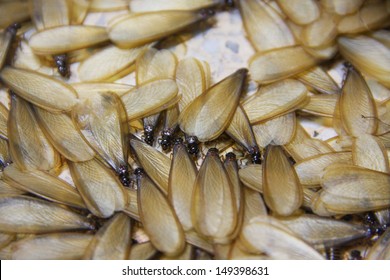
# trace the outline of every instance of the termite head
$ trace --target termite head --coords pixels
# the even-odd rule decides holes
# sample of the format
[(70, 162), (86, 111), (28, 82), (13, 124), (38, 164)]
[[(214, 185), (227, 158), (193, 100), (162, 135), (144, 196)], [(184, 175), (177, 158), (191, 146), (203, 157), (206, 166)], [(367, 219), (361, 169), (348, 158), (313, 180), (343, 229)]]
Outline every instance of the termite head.
[(212, 9), (201, 9), (200, 12), (201, 17), (205, 20), (215, 15), (215, 11)]
[(119, 168), (118, 173), (119, 178), (122, 184), (122, 185), (127, 187), (130, 186), (131, 181), (129, 176), (128, 167), (123, 165), (122, 164)]
[(162, 147), (162, 148), (164, 151), (168, 151), (171, 148), (173, 140), (173, 133), (171, 129), (164, 129), (162, 132), (161, 138), (159, 142)]
[(63, 54), (62, 55), (58, 55), (54, 56), (54, 60), (57, 67), (59, 73), (64, 77), (69, 78), (70, 74), (69, 67), (67, 60), (67, 55)]
[(230, 152), (225, 155), (226, 161), (236, 161), (236, 157), (235, 153), (231, 152)]
[(251, 156), (252, 162), (252, 163), (257, 164), (261, 164), (262, 160), (261, 153), (258, 147), (259, 146), (255, 146), (251, 148), (249, 152)]
[(216, 148), (210, 148), (207, 153), (208, 156), (218, 156), (219, 154), (219, 150)]
[(150, 125), (146, 125), (145, 127), (144, 125), (144, 139), (147, 144), (151, 146), (153, 145), (154, 141), (154, 127)]
[(188, 136), (186, 139), (188, 152), (192, 155), (197, 155), (199, 153), (198, 140), (196, 136)]
[(11, 36), (15, 36), (17, 32), (17, 30), (21, 28), (21, 24), (19, 23), (13, 23), (7, 27), (6, 30), (8, 32), (11, 34), (13, 35)]

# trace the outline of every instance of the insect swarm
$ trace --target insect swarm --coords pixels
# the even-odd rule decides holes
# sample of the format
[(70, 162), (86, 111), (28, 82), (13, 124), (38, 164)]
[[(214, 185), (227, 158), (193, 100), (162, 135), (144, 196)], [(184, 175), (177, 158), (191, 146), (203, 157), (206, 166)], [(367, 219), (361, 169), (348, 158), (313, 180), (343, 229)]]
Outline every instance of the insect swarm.
[[(232, 1), (218, 0), (182, 1), (91, 1), (73, 0), (71, 9), (68, 0), (39, 0), (27, 1), (0, 2), (1, 105), (0, 110), (0, 158), (3, 170), (0, 177), (0, 258), (5, 259), (316, 259), (389, 259), (390, 190), (389, 159), (390, 90), (390, 34), (387, 29), (389, 14), (386, 1), (295, 1), (237, 0), (234, 8), (225, 9)], [(5, 54), (13, 35), (6, 28), (17, 21), (22, 26), (15, 34), (21, 39), (12, 58)], [(153, 134), (147, 135), (143, 126), (152, 128)], [(55, 249), (44, 247), (50, 242)]]

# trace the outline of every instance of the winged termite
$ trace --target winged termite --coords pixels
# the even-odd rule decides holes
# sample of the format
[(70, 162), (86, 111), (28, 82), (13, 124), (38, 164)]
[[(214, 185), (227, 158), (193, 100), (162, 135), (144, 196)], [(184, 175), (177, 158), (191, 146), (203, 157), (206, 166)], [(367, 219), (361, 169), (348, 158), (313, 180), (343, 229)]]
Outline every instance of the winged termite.
[(263, 166), (263, 187), (264, 199), (268, 207), (278, 215), (284, 216), (288, 216), (292, 214), (302, 205), (303, 197), (302, 186), (300, 185), (298, 177), (293, 167), (284, 153), (283, 149), (279, 146), (268, 146), (265, 156), (265, 160)]
[(374, 244), (369, 250), (367, 257), (367, 259), (372, 260), (389, 260), (390, 258), (390, 229), (387, 229), (383, 234)]
[(264, 1), (256, 0), (239, 0), (239, 6), (245, 29), (250, 40), (253, 46), (258, 52), (262, 52), (274, 49), (295, 45), (295, 40), (291, 31), (279, 13), (270, 5)]
[(140, 164), (160, 190), (166, 195), (168, 191), (168, 185), (171, 162), (169, 158), (164, 154), (160, 152), (154, 148), (143, 142), (137, 140), (130, 140), (130, 144)]
[(32, 170), (22, 171), (12, 164), (4, 169), (4, 181), (22, 191), (31, 193), (48, 200), (78, 208), (85, 209), (86, 207), (77, 190), (66, 182), (48, 173), (37, 170)]
[(317, 64), (317, 59), (310, 55), (300, 46), (292, 46), (258, 53), (251, 57), (249, 61), (249, 69), (252, 79), (262, 84), (274, 82), (296, 75), (313, 67)]
[(338, 104), (340, 112), (341, 121), (344, 128), (351, 136), (358, 136), (362, 134), (374, 134), (377, 128), (377, 118), (363, 118), (360, 116), (370, 116), (377, 117), (377, 112), (375, 102), (371, 93), (362, 75), (352, 67), (349, 67), (347, 75), (343, 84), (342, 91), (340, 98), (339, 104)]
[(316, 66), (304, 72), (295, 77), (306, 85), (314, 89), (319, 92), (329, 94), (334, 94), (339, 93), (340, 89), (336, 83), (328, 73), (322, 68), (318, 66)]
[(40, 126), (47, 137), (55, 148), (67, 159), (75, 162), (91, 160), (95, 155), (95, 153), (80, 135), (70, 117), (65, 114), (55, 114), (35, 106), (34, 112)]
[(280, 219), (278, 220), (294, 232), (311, 245), (319, 247), (323, 246), (330, 247), (342, 245), (356, 239), (367, 237), (367, 230), (364, 226), (330, 218), (321, 217), (309, 214), (302, 214), (304, 215), (295, 216), (285, 219)]
[[(181, 31), (191, 25), (208, 18), (214, 14), (206, 10), (197, 10), (193, 11), (164, 11), (140, 13), (125, 15), (120, 18), (110, 22), (107, 30), (110, 38), (118, 46), (127, 48), (139, 46), (150, 42), (155, 41)], [(139, 29), (142, 25), (143, 32), (139, 33)]]
[(303, 84), (295, 80), (288, 79), (261, 87), (256, 93), (245, 100), (242, 104), (243, 108), (252, 124), (292, 111), (307, 100), (307, 89)]
[(353, 140), (352, 150), (352, 154), (353, 162), (355, 165), (382, 172), (390, 172), (388, 156), (386, 149), (383, 143), (377, 138), (373, 136), (365, 134), (367, 135), (361, 135), (357, 137)]
[(354, 166), (338, 165), (334, 165), (327, 168), (321, 180), (321, 185), (323, 190), (319, 195), (318, 199), (324, 206), (329, 211), (336, 214), (351, 214), (383, 209), (389, 207), (389, 198), (390, 194), (389, 183), (389, 174)]
[(221, 5), (229, 1), (221, 0), (202, 0), (198, 1), (188, 0), (175, 0), (171, 1), (159, 0), (133, 0), (129, 2), (130, 11), (137, 13), (146, 12), (156, 11), (171, 10), (195, 10), (203, 8), (207, 8), (218, 5)]
[(330, 165), (335, 163), (339, 163), (352, 164), (352, 154), (349, 152), (330, 152), (332, 153), (327, 153), (313, 156), (297, 162), (294, 166), (296, 172), (302, 185), (316, 185), (320, 184), (322, 175), (326, 167)]
[(96, 12), (106, 12), (119, 10), (123, 10), (127, 9), (129, 4), (129, 0), (113, 0), (109, 1), (101, 0), (92, 0), (90, 6), (90, 10)]
[(184, 250), (185, 246), (185, 238), (183, 229), (175, 212), (165, 196), (149, 178), (144, 174), (142, 170), (138, 170), (137, 175), (138, 197), (138, 202), (141, 221), (154, 247), (168, 256), (176, 256)]
[(77, 106), (73, 112), (73, 116), (78, 128), (87, 142), (95, 151), (118, 175), (123, 185), (129, 186), (128, 167), (127, 163), (129, 150), (128, 135), (127, 116), (123, 105), (119, 97), (115, 94), (106, 92), (94, 95)]
[(338, 39), (338, 46), (343, 57), (354, 65), (358, 70), (367, 75), (376, 79), (385, 86), (390, 86), (390, 79), (387, 74), (390, 72), (390, 49), (379, 41), (364, 35), (359, 35), (352, 37), (340, 36)]
[(103, 27), (86, 25), (71, 25), (67, 26), (62, 26), (45, 29), (32, 35), (29, 41), (29, 44), (35, 53), (42, 55), (54, 55), (61, 54), (97, 45), (105, 42), (109, 39), (105, 28)]
[(0, 32), (0, 71), (9, 59), (8, 55), (13, 55), (12, 52), (12, 46), (14, 39), (16, 36), (17, 30), (22, 26), (18, 23), (13, 23), (4, 30), (4, 31)]
[(244, 245), (252, 250), (263, 252), (273, 259), (295, 259), (293, 260), (302, 259), (315, 259), (320, 260), (324, 258), (314, 249), (291, 232), (276, 219), (269, 216), (267, 217), (257, 217), (253, 219), (245, 226), (244, 226), (240, 240)]
[[(285, 145), (290, 142), (294, 135), (296, 128), (296, 120), (295, 111), (290, 113), (284, 114), (261, 123), (259, 123), (252, 125), (252, 129), (257, 143), (261, 148), (264, 148), (270, 144), (273, 145)], [(284, 130), (283, 134), (279, 133)]]
[(0, 78), (7, 86), (24, 99), (44, 109), (55, 112), (70, 111), (74, 105), (78, 102), (77, 94), (73, 88), (67, 84), (51, 77), (28, 70), (19, 69), (7, 66), (0, 73)]
[(147, 47), (143, 46), (135, 48), (129, 49), (121, 49), (115, 46), (107, 46), (80, 63), (78, 70), (80, 80), (85, 81), (113, 81), (123, 77), (129, 73), (134, 70), (134, 64), (136, 59)]
[(53, 203), (26, 196), (14, 196), (12, 197), (0, 197), (0, 225), (3, 232), (28, 233), (44, 233), (62, 231), (66, 231), (84, 229), (93, 229), (94, 227), (89, 220), (85, 217), (75, 213), (68, 209)]
[(320, 3), (327, 11), (341, 15), (345, 15), (354, 13), (358, 11), (362, 4), (363, 4), (364, 0), (346, 0), (342, 1), (338, 0), (320, 0)]
[(244, 195), (241, 184), (239, 174), (239, 169), (236, 156), (233, 152), (228, 152), (225, 157), (224, 166), (231, 183), (234, 194), (236, 206), (237, 214), (237, 224), (235, 230), (232, 234), (232, 237), (235, 238), (241, 230), (241, 226), (243, 221), (244, 209)]
[(13, 94), (11, 95), (11, 106), (8, 121), (8, 133), (10, 154), (13, 162), (21, 169), (38, 169), (40, 170), (56, 172), (60, 165), (60, 157), (58, 153), (46, 138), (37, 121), (30, 106), (27, 102)]
[(181, 141), (176, 141), (173, 150), (173, 156), (169, 175), (168, 190), (168, 197), (185, 231), (191, 230), (193, 227), (191, 216), (191, 202), (194, 184), (198, 172), (193, 160), (190, 157), (183, 143), (182, 138)]
[[(151, 48), (142, 53), (137, 60), (136, 65), (136, 79), (138, 86), (143, 84), (154, 80), (165, 79), (174, 79), (177, 61), (177, 60), (174, 54), (168, 50), (159, 50)], [(143, 118), (144, 128), (144, 138), (146, 143), (153, 146), (154, 140), (155, 128), (156, 128), (158, 121), (160, 117), (160, 112)]]
[(81, 233), (68, 233), (65, 232), (61, 233), (56, 233), (36, 235), (13, 242), (10, 246), (10, 259), (19, 260), (77, 260), (82, 258), (85, 250), (93, 237), (91, 234)]
[(119, 180), (115, 177), (113, 173), (97, 160), (94, 159), (89, 161), (76, 163), (68, 161), (69, 169), (74, 182), (80, 194), (88, 208), (95, 216), (106, 218), (112, 216), (114, 212), (123, 210), (127, 202), (127, 195), (124, 188)]
[[(215, 139), (224, 132), (231, 120), (238, 105), (239, 99), (245, 83), (247, 73), (247, 69), (240, 69), (208, 89), (208, 90), (196, 98), (180, 113), (179, 120), (179, 124), (182, 131), (191, 136), (196, 136), (200, 142), (209, 141)], [(225, 104), (225, 106), (219, 110), (215, 108), (220, 108), (220, 104)]]
[(230, 123), (225, 132), (238, 143), (246, 148), (250, 154), (252, 158), (252, 162), (259, 164), (261, 163), (261, 154), (256, 142), (256, 140), (247, 116), (241, 105), (239, 105), (236, 110), (234, 114)]
[(145, 260), (150, 259), (155, 255), (156, 255), (158, 251), (155, 248), (152, 244), (151, 242), (143, 242), (145, 243), (140, 243), (134, 244), (132, 245), (130, 250), (129, 257), (130, 260)]
[(133, 120), (159, 112), (167, 108), (167, 104), (169, 104), (172, 102), (179, 102), (176, 98), (178, 89), (175, 82), (170, 79), (164, 79), (162, 80), (157, 80), (146, 83), (137, 87), (122, 95), (121, 98), (127, 112), (128, 120)]
[(375, 30), (376, 29), (387, 26), (389, 21), (388, 20), (390, 15), (385, 6), (387, 1), (380, 1), (379, 3), (367, 4), (362, 7), (357, 13), (350, 15), (341, 18), (337, 26), (338, 32), (342, 34), (349, 33), (357, 33)]
[(223, 244), (229, 243), (232, 238), (232, 235), (237, 225), (237, 217), (236, 200), (232, 185), (224, 167), (218, 155), (218, 150), (214, 148), (210, 148), (202, 164), (195, 182), (192, 199), (192, 221), (196, 231), (202, 235), (213, 240), (214, 243)]
[(87, 99), (92, 96), (96, 94), (99, 94), (99, 92), (110, 92), (114, 93), (119, 96), (121, 96), (132, 89), (134, 87), (133, 86), (126, 84), (120, 83), (98, 82), (81, 82), (79, 83), (70, 84), (76, 91), (80, 99)]
[(297, 24), (304, 25), (310, 24), (312, 22), (318, 19), (320, 15), (320, 8), (317, 2), (313, 0), (309, 1), (295, 0), (291, 1), (285, 0), (277, 0), (277, 2), (289, 18)]
[(11, 1), (13, 2), (1, 3), (0, 4), (0, 28), (4, 28), (16, 22), (22, 22), (27, 20), (31, 17), (30, 16), (28, 8), (28, 2), (24, 1)]
[(123, 213), (118, 213), (105, 223), (94, 236), (92, 240), (86, 249), (84, 255), (84, 259), (103, 260), (123, 260), (128, 258), (131, 242), (131, 221), (129, 217)]

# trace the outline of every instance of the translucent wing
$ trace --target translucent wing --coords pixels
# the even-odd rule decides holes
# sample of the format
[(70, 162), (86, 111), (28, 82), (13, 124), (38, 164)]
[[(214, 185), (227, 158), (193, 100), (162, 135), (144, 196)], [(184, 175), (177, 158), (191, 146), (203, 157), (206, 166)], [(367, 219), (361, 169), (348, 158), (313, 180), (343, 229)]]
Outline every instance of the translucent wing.
[(37, 30), (42, 30), (46, 28), (68, 25), (70, 24), (70, 15), (71, 11), (69, 5), (69, 0), (31, 0), (30, 3), (30, 8), (32, 19)]
[(337, 29), (337, 25), (338, 17), (333, 14), (329, 14), (325, 12), (322, 12), (321, 16), (315, 21), (308, 25), (304, 27), (301, 34), (301, 38), (302, 42), (306, 47), (315, 48), (320, 48), (325, 47), (332, 43), (335, 39), (338, 34)]
[(138, 202), (141, 221), (154, 247), (168, 256), (175, 256), (181, 253), (185, 247), (185, 239), (184, 232), (177, 217), (173, 208), (164, 195), (150, 179), (146, 175), (142, 175), (137, 178), (138, 192)]
[(35, 53), (45, 55), (61, 54), (93, 46), (108, 41), (108, 36), (105, 27), (82, 25), (69, 25), (67, 26), (63, 26), (55, 27), (38, 32), (30, 37), (29, 44)]
[(345, 15), (354, 13), (358, 11), (362, 4), (363, 4), (364, 0), (346, 0), (342, 1), (336, 0), (320, 0), (321, 4), (324, 8), (330, 12), (332, 12), (341, 15)]
[(205, 8), (219, 4), (224, 1), (218, 0), (172, 0), (168, 1), (164, 0), (132, 0), (129, 4), (130, 10), (135, 13), (155, 11), (170, 10), (196, 10), (201, 8)]
[(171, 203), (185, 231), (192, 229), (193, 227), (191, 216), (191, 202), (194, 184), (197, 174), (197, 170), (194, 162), (188, 154), (186, 146), (182, 143), (175, 143), (173, 150), (173, 156), (169, 175), (168, 196)]
[(300, 181), (304, 185), (315, 185), (320, 184), (322, 175), (325, 169), (330, 165), (334, 163), (339, 163), (352, 164), (352, 154), (349, 152), (333, 152), (314, 156), (312, 157), (306, 158), (302, 161), (298, 161), (295, 165), (295, 169)]
[(154, 182), (161, 191), (166, 195), (168, 191), (168, 185), (169, 177), (171, 162), (169, 158), (164, 154), (160, 152), (154, 148), (143, 142), (136, 140), (130, 140), (130, 144), (134, 151), (139, 162), (145, 171)]
[(128, 135), (127, 117), (121, 101), (119, 97), (112, 93), (107, 92), (95, 95), (81, 103), (73, 112), (73, 117), (80, 131), (89, 144), (104, 161), (114, 170), (119, 174), (122, 168), (127, 166), (128, 153), (129, 149), (127, 137)]
[(112, 92), (120, 96), (129, 91), (133, 88), (133, 86), (125, 84), (116, 83), (98, 82), (87, 82), (83, 83), (75, 83), (70, 85), (76, 90), (76, 91), (80, 99), (87, 99), (96, 94), (98, 94), (101, 92)]
[(112, 0), (108, 1), (102, 0), (91, 0), (92, 2), (90, 6), (91, 11), (100, 12), (105, 12), (121, 10), (127, 9), (129, 4), (129, 0)]
[[(112, 41), (119, 46), (128, 48), (143, 45), (143, 44), (158, 40), (180, 31), (186, 27), (199, 21), (207, 18), (206, 16), (198, 11), (160, 11), (158, 12), (154, 12), (134, 14), (126, 15), (109, 23), (108, 30), (109, 36)], [(138, 31), (142, 28), (142, 32)]]
[(113, 81), (118, 79), (126, 75), (131, 72), (134, 68), (134, 64), (136, 59), (147, 47), (142, 47), (130, 49), (121, 49), (114, 46), (108, 46), (99, 51), (80, 63), (78, 70), (79, 76), (81, 81)]
[(339, 96), (340, 95), (333, 94), (325, 95), (327, 94), (322, 94), (320, 95), (313, 95), (309, 97), (309, 101), (301, 110), (305, 112), (307, 112), (314, 115), (328, 117), (333, 117), (333, 116), (335, 109)]
[(91, 241), (93, 236), (91, 234), (81, 233), (66, 233), (58, 233), (37, 235), (25, 238), (11, 244), (11, 251), (10, 258), (16, 260), (69, 260), (77, 260), (81, 259), (88, 245)]
[(257, 192), (263, 192), (263, 168), (262, 166), (257, 164), (252, 164), (254, 165), (249, 165), (244, 168), (239, 169), (239, 175), (240, 179), (244, 185), (248, 187)]
[(390, 49), (379, 41), (364, 35), (360, 35), (353, 37), (348, 37), (342, 36), (338, 38), (338, 44), (340, 51), (344, 58), (353, 64), (359, 71), (376, 79), (386, 86), (390, 86), (390, 79), (388, 74), (390, 70)]
[(0, 77), (5, 84), (17, 94), (28, 101), (42, 108), (55, 112), (66, 111), (70, 111), (74, 105), (78, 102), (77, 94), (72, 87), (61, 81), (48, 76), (37, 73), (29, 70), (25, 70), (9, 67), (5, 67), (0, 73)]
[(263, 184), (264, 199), (268, 207), (277, 214), (283, 216), (288, 216), (295, 212), (301, 205), (303, 200), (303, 196), (302, 187), (299, 182), (298, 177), (293, 167), (281, 147), (277, 146), (269, 146), (267, 149), (265, 160), (263, 167), (263, 176), (264, 186)]
[(179, 109), (181, 113), (186, 106), (192, 102), (195, 98), (201, 94), (207, 89), (210, 82), (210, 77), (207, 73), (203, 64), (198, 60), (194, 58), (186, 58), (179, 61), (176, 71), (176, 81), (179, 91), (179, 93), (182, 97), (179, 103)]
[(243, 146), (249, 151), (257, 145), (255, 137), (250, 124), (249, 120), (244, 111), (241, 105), (239, 105), (236, 110), (229, 125), (226, 130), (226, 133), (238, 143)]
[(377, 114), (375, 102), (370, 90), (361, 74), (354, 69), (350, 68), (342, 88), (342, 92), (338, 106), (340, 111), (341, 121), (346, 131), (353, 136), (358, 136), (362, 134), (373, 134), (377, 128)]
[(322, 93), (326, 93), (331, 94), (338, 93), (340, 90), (337, 84), (336, 83), (327, 72), (320, 67), (318, 66), (317, 66), (302, 73), (297, 76), (297, 79), (309, 86)]
[(8, 137), (7, 127), (8, 117), (9, 112), (7, 108), (2, 104), (0, 104), (0, 135), (2, 138), (7, 139)]
[(28, 233), (42, 233), (86, 229), (93, 229), (93, 227), (86, 217), (77, 214), (68, 209), (53, 203), (26, 196), (14, 196), (10, 197), (0, 197), (0, 225), (3, 232)]
[(10, 154), (14, 163), (22, 170), (29, 169), (36, 169), (56, 172), (60, 165), (60, 156), (45, 136), (34, 116), (32, 109), (28, 103), (22, 99), (12, 94), (11, 101), (11, 107), (8, 122), (8, 130)]
[(131, 242), (131, 222), (130, 217), (122, 213), (118, 213), (105, 223), (94, 236), (87, 248), (84, 255), (84, 259), (105, 260), (122, 260), (127, 259), (129, 253)]
[(291, 111), (306, 100), (307, 96), (307, 88), (301, 83), (295, 80), (286, 79), (286, 80), (261, 87), (256, 93), (245, 100), (242, 105), (251, 123), (259, 122)]
[(382, 172), (389, 173), (389, 162), (386, 149), (382, 142), (377, 138), (373, 136), (365, 134), (359, 136), (353, 140), (352, 153), (353, 163), (358, 166)]
[(262, 52), (273, 49), (295, 45), (295, 40), (293, 35), (288, 26), (278, 12), (270, 5), (264, 1), (256, 0), (240, 0), (239, 5), (245, 28), (249, 38), (254, 47), (258, 52)]
[(80, 194), (88, 208), (93, 214), (99, 217), (106, 218), (112, 216), (114, 212), (123, 210), (127, 202), (127, 196), (124, 188), (120, 182), (115, 176), (112, 171), (108, 169), (97, 160), (90, 160), (90, 161), (77, 163), (68, 161), (68, 163), (71, 175)]
[(316, 1), (312, 0), (308, 1), (302, 0), (277, 0), (277, 2), (281, 8), (291, 20), (297, 24), (304, 25), (308, 24), (318, 19), (320, 15), (320, 7)]
[(390, 195), (389, 174), (354, 166), (342, 165), (335, 165), (327, 168), (322, 178), (321, 183), (323, 189), (318, 198), (328, 210), (334, 213), (347, 214), (356, 213), (388, 208), (390, 203)]
[(258, 53), (251, 57), (249, 63), (249, 69), (252, 79), (262, 84), (269, 83), (287, 78), (309, 69), (313, 67), (317, 64), (317, 60), (306, 52), (301, 46), (295, 46), (291, 47), (288, 47), (272, 50), (265, 52)]
[(55, 114), (35, 106), (34, 111), (38, 121), (45, 134), (56, 149), (66, 158), (74, 162), (91, 160), (95, 155), (95, 153), (88, 145), (78, 132), (71, 118), (65, 114)]
[(314, 246), (336, 246), (347, 243), (355, 239), (363, 237), (367, 235), (367, 230), (364, 226), (343, 221), (329, 218), (320, 217), (316, 215), (304, 214), (305, 215), (296, 216), (286, 219), (280, 219), (279, 221), (285, 225), (304, 240)]
[(194, 226), (197, 232), (206, 237), (212, 239), (214, 243), (223, 244), (229, 243), (237, 224), (237, 214), (235, 194), (229, 178), (223, 165), (218, 156), (217, 150), (213, 148), (208, 151), (205, 159), (202, 164), (195, 182), (192, 200), (192, 218)]
[(151, 242), (143, 242), (145, 243), (140, 243), (132, 245), (131, 248), (129, 256), (130, 261), (131, 260), (146, 260), (152, 258), (155, 254), (159, 253), (158, 252)]
[(84, 203), (76, 189), (64, 181), (48, 173), (37, 170), (20, 171), (13, 163), (4, 169), (4, 181), (20, 190), (34, 194), (48, 200), (75, 207), (85, 209), (86, 207)]
[(22, 22), (29, 19), (30, 17), (28, 6), (28, 2), (24, 1), (11, 1), (13, 2), (1, 3), (0, 4), (0, 28), (4, 28), (15, 22)]
[(146, 50), (143, 54), (138, 57), (136, 64), (136, 76), (137, 84), (140, 85), (154, 80), (163, 79), (174, 79), (175, 72), (176, 70), (177, 60), (175, 56), (171, 51), (167, 50), (159, 50), (153, 48)]
[[(221, 134), (222, 134), (230, 122), (238, 105), (239, 100), (245, 81), (247, 73), (247, 69), (240, 69), (234, 73), (210, 88), (204, 93), (191, 102), (179, 116), (179, 124), (182, 131), (189, 135), (197, 137), (201, 143), (215, 139)], [(225, 106), (221, 107), (222, 103)]]
[(175, 81), (168, 79), (163, 80), (159, 80), (150, 82), (133, 89), (121, 96), (122, 101), (125, 107), (127, 114), (129, 120), (133, 120), (159, 112), (167, 108), (163, 105), (169, 104), (174, 100), (177, 95), (178, 90)]

